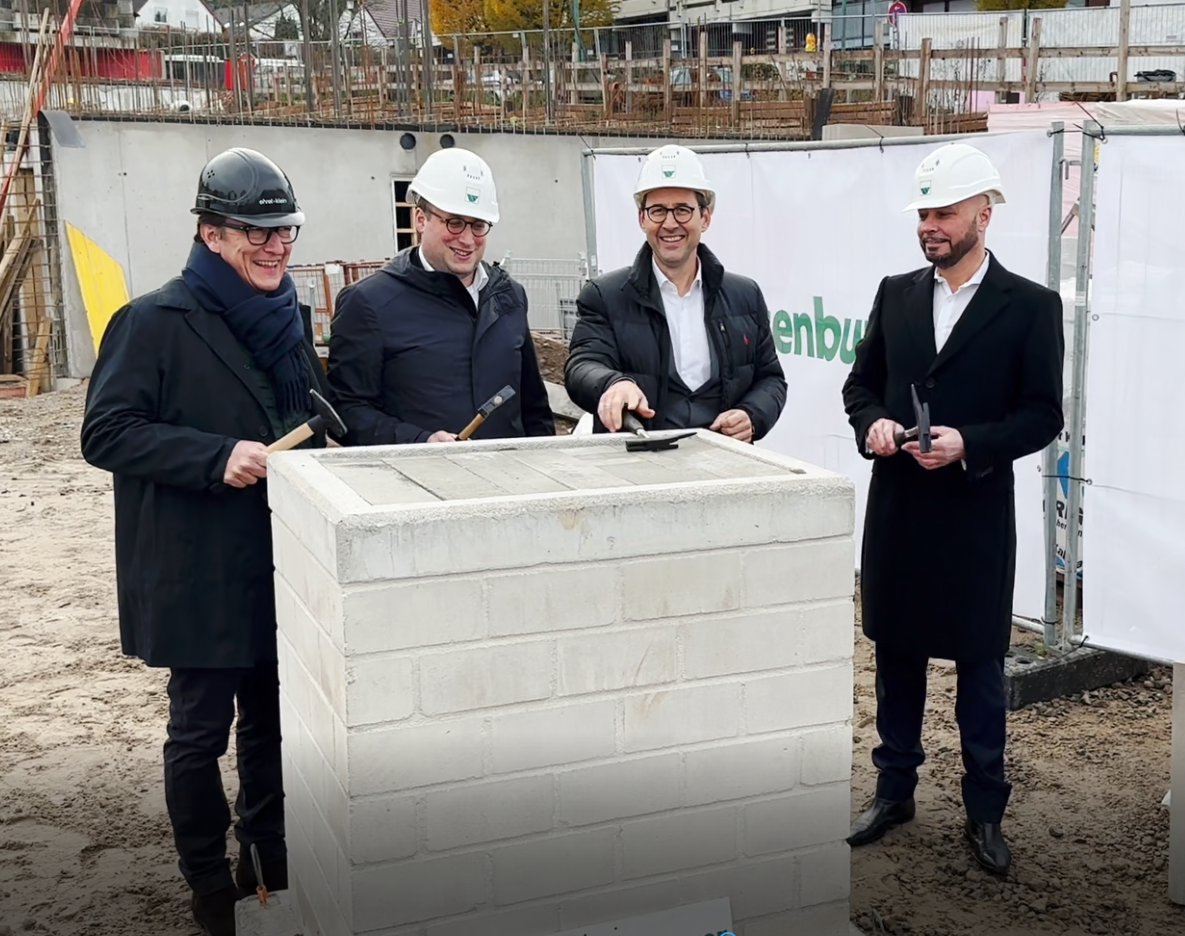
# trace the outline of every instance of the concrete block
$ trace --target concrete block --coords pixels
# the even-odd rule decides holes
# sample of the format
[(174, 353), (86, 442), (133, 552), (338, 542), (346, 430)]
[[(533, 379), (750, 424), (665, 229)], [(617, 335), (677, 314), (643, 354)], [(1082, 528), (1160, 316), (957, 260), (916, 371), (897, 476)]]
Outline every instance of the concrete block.
[(390, 728), (350, 734), (347, 739), (350, 774), (349, 793), (353, 796), (389, 793), (439, 783), (454, 782), (481, 776), (483, 772), (483, 718), (472, 717), (399, 728)]
[(584, 767), (559, 773), (559, 818), (562, 823), (575, 826), (606, 822), (621, 818), (661, 812), (680, 806), (681, 757), (676, 751), (664, 754)]
[(811, 785), (842, 782), (847, 783), (850, 779), (852, 771), (852, 730), (848, 723), (827, 728), (803, 732), (801, 736), (802, 751), (800, 761), (800, 782), (805, 785)]
[(363, 864), (390, 861), (413, 856), (417, 850), (418, 835), (415, 799), (410, 796), (388, 796), (380, 798), (352, 801), (349, 810), (349, 854), (356, 863)]
[(427, 927), (426, 936), (523, 936), (527, 934), (541, 934), (554, 933), (559, 930), (559, 907), (553, 904), (536, 906), (498, 912), (482, 912), (472, 913), (458, 919)]
[(613, 755), (615, 748), (617, 702), (609, 700), (583, 703), (567, 703), (563, 707), (538, 709), (524, 712), (498, 713), (492, 716), (490, 732), (493, 773), (503, 773), (577, 762)]
[(649, 819), (630, 820), (622, 823), (621, 836), (623, 860), (623, 877), (633, 879), (726, 862), (735, 858), (737, 849), (738, 810), (734, 805), (696, 811), (683, 810), (672, 815)]
[(734, 921), (769, 915), (795, 908), (796, 878), (795, 858), (790, 855), (684, 874), (679, 879), (682, 903), (694, 903), (721, 897), (729, 897)]
[(301, 936), (302, 928), (297, 920), (290, 892), (281, 891), (269, 895), (267, 906), (263, 905), (257, 897), (252, 896), (238, 902), (235, 907), (235, 922), (236, 936)]
[(350, 853), (350, 806), (349, 797), (325, 764), (323, 770), (321, 798), (319, 805), (340, 853)]
[(1005, 658), (1005, 688), (1010, 710), (1017, 710), (1034, 703), (1078, 694), (1146, 674), (1151, 666), (1147, 660), (1087, 647), (1078, 647), (1064, 654), (1040, 656), (1023, 647), (1013, 647)]
[(412, 659), (408, 657), (361, 658), (349, 665), (345, 673), (346, 727), (351, 728), (358, 726), (404, 720), (414, 713), (414, 684)]
[(745, 615), (697, 620), (683, 625), (685, 648), (684, 676), (699, 678), (767, 670), (782, 669), (850, 658), (853, 650), (853, 606), (850, 600), (764, 611)]
[(796, 785), (798, 776), (799, 742), (796, 736), (782, 736), (768, 739), (752, 739), (689, 751), (684, 755), (686, 776), (686, 805), (694, 806), (739, 799), (790, 790)]
[(335, 638), (335, 645), (341, 650), (341, 631), (343, 620), (342, 590), (329, 570), (325, 568), (287, 526), (273, 515), (272, 531), (274, 563), (277, 577), (289, 585), (316, 623), (329, 636)]
[(617, 885), (596, 893), (564, 899), (560, 905), (560, 931), (641, 916), (657, 911), (679, 906), (681, 902), (678, 881), (669, 878), (662, 881), (630, 887)]
[(616, 880), (614, 858), (616, 830), (611, 828), (572, 832), (555, 837), (508, 845), (493, 850), (494, 900), (499, 906), (606, 885)]
[(854, 594), (854, 544), (849, 537), (834, 539), (764, 547), (745, 551), (739, 556), (742, 569), (742, 607), (750, 609), (836, 598), (851, 598)]
[(483, 638), (486, 628), (481, 578), (459, 576), (385, 584), (377, 586), (363, 585), (345, 589), (343, 597), (343, 627), (345, 646), (350, 653), (364, 654), (467, 642)]
[(465, 913), (486, 902), (488, 894), (489, 867), (486, 855), (479, 853), (462, 853), (421, 861), (411, 861), (358, 869), (353, 873), (353, 901), (354, 925), (357, 933)]
[(613, 631), (578, 637), (561, 637), (557, 643), (558, 681), (557, 687), (559, 695), (576, 695), (672, 682), (677, 678), (676, 631), (674, 627), (624, 631)]
[(441, 851), (472, 844), (517, 838), (531, 833), (551, 831), (555, 822), (554, 778), (548, 774), (475, 784), (469, 784), (426, 794), (426, 844), (430, 851)]
[(553, 641), (538, 641), (451, 651), (424, 653), (419, 658), (419, 695), (421, 711), (430, 716), (477, 709), (483, 709), (544, 699), (551, 695), (553, 680)]
[(734, 552), (713, 552), (696, 554), (684, 554), (628, 563), (622, 570), (626, 619), (639, 621), (679, 616), (722, 612), (738, 608), (740, 599), (740, 556)]
[(843, 841), (831, 847), (802, 853), (797, 856), (798, 874), (800, 885), (799, 906), (807, 906), (848, 899), (850, 891), (850, 847)]
[(749, 856), (759, 856), (829, 844), (843, 840), (848, 834), (851, 815), (850, 790), (845, 783), (796, 792), (743, 806), (744, 840), (744, 853)]
[(749, 733), (784, 730), (850, 720), (852, 712), (852, 665), (848, 662), (782, 675), (749, 679), (744, 686), (746, 726)]
[(738, 936), (824, 936), (861, 936), (860, 932), (850, 925), (848, 902), (844, 900), (828, 904), (783, 913), (748, 921), (735, 928)]
[(623, 750), (629, 753), (677, 745), (689, 744), (736, 736), (740, 729), (740, 686), (735, 684), (718, 684), (663, 690), (645, 694), (628, 696), (625, 700)]
[(617, 567), (612, 564), (549, 568), (488, 577), (486, 581), (490, 637), (601, 627), (615, 623), (620, 617), (620, 592)]

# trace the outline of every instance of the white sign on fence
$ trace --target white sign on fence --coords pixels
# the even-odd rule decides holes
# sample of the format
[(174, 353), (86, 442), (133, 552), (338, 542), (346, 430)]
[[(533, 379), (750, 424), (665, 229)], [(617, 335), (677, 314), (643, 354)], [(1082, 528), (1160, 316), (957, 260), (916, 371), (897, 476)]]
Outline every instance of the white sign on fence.
[[(937, 143), (924, 141), (914, 144), (829, 149), (704, 153), (705, 169), (718, 191), (716, 213), (704, 240), (728, 269), (754, 278), (764, 290), (789, 386), (788, 401), (781, 419), (762, 445), (850, 476), (857, 484), (857, 541), (861, 532), (870, 466), (858, 453), (842, 405), (841, 392), (881, 277), (924, 266), (916, 235), (916, 215), (903, 212), (917, 164)], [(1046, 278), (1052, 144), (1044, 132), (976, 136), (972, 142), (989, 154), (1001, 172), (1008, 202), (996, 208), (987, 244), (1008, 269), (1043, 284)], [(629, 264), (643, 241), (632, 198), (641, 156), (598, 154), (593, 165), (598, 264), (602, 272)], [(1016, 463), (1018, 559), (1014, 611), (1039, 618), (1043, 609), (1042, 495), (1038, 455)]]
[(1185, 500), (1178, 476), (1185, 461), (1185, 436), (1180, 431), (1179, 377), (1181, 348), (1185, 347), (1185, 193), (1181, 181), (1185, 155), (1185, 137), (1175, 133), (1170, 136), (1111, 136), (1101, 153), (1098, 178), (1092, 321), (1090, 327), (1086, 401), (1089, 409), (1089, 448), (1084, 508), (1091, 526), (1084, 540), (1084, 634), (1093, 644), (1141, 656), (1185, 662), (1185, 628), (1181, 627), (1180, 578), (1185, 563)]

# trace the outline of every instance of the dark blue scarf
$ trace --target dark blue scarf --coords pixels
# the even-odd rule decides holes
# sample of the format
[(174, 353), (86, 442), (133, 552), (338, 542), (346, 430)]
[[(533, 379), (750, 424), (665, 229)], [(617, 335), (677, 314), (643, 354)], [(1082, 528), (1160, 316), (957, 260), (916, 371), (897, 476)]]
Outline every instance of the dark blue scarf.
[(278, 288), (271, 293), (260, 293), (243, 280), (237, 271), (203, 243), (195, 243), (181, 276), (204, 309), (223, 318), (233, 335), (247, 351), (255, 363), (267, 372), (282, 420), (293, 414), (307, 412), (309, 384), (305, 357), (301, 346), (305, 338), (295, 283), (287, 274)]

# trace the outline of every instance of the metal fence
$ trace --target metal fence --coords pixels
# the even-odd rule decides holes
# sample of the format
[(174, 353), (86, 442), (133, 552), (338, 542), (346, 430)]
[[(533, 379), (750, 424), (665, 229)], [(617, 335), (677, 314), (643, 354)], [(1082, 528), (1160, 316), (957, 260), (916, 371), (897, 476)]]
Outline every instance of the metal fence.
[(576, 319), (576, 300), (589, 275), (587, 259), (583, 255), (576, 259), (541, 259), (517, 258), (507, 255), (501, 262), (503, 269), (522, 285), (527, 293), (529, 325), (532, 329), (559, 331), (565, 339), (570, 338)]

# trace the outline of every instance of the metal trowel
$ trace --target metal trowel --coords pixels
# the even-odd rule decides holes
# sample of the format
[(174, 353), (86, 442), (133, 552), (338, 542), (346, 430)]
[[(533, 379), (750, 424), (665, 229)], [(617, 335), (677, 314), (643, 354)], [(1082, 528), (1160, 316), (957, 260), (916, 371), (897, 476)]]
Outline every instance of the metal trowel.
[(658, 437), (651, 437), (635, 414), (627, 409), (623, 411), (623, 431), (631, 433), (636, 437), (626, 443), (626, 452), (654, 452), (677, 448), (678, 441), (696, 435), (695, 430)]

